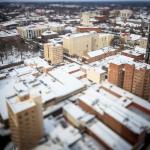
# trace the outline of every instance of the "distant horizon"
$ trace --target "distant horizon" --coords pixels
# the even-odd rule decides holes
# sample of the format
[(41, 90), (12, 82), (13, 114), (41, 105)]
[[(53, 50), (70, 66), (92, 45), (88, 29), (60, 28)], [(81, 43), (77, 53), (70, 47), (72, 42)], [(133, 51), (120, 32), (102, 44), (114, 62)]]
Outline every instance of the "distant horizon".
[(0, 2), (24, 2), (22, 3), (27, 2), (42, 2), (40, 3), (45, 2), (74, 2), (72, 3), (81, 2), (86, 2), (84, 3), (89, 2), (150, 2), (150, 0), (1, 0)]

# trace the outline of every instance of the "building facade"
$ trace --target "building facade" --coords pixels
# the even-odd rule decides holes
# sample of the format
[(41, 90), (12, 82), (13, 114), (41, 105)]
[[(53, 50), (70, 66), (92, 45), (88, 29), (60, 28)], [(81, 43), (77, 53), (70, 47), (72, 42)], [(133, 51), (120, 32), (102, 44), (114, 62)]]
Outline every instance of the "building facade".
[(48, 44), (44, 44), (44, 56), (47, 61), (51, 61), (52, 64), (58, 64), (62, 62), (63, 62), (63, 48), (61, 44), (60, 44), (46, 43)]
[(96, 12), (83, 12), (81, 15), (81, 22), (80, 23), (84, 26), (89, 26), (93, 25), (92, 19), (96, 16)]
[(43, 122), (42, 107), (41, 96), (38, 94), (33, 92), (30, 96), (28, 94), (26, 95), (10, 97), (7, 98), (7, 104), (9, 117), (9, 121), (11, 132), (11, 136), (12, 140), (18, 148), (20, 150), (25, 150), (30, 149), (37, 145), (40, 139), (42, 138), (43, 134)]
[(127, 19), (131, 17), (133, 13), (132, 10), (124, 9), (125, 10), (120, 10), (120, 17), (124, 19)]
[(150, 91), (150, 66), (139, 63), (138, 62), (138, 67), (137, 64), (122, 64), (110, 63), (108, 73), (108, 81), (126, 90), (147, 100), (150, 100), (150, 93), (147, 91)]
[(43, 32), (46, 31), (51, 31), (60, 33), (61, 32), (64, 30), (65, 26), (64, 24), (52, 23), (37, 23), (39, 24), (35, 24), (26, 26), (17, 27), (18, 32), (22, 38), (27, 39), (31, 39), (35, 38), (40, 37)]
[(114, 35), (110, 34), (100, 34), (95, 32), (91, 32), (89, 33), (82, 33), (74, 34), (70, 35), (70, 34), (65, 36), (63, 39), (63, 47), (66, 53), (67, 53), (72, 56), (76, 56), (81, 57), (86, 54), (86, 53), (90, 51), (97, 50), (97, 49), (109, 46), (112, 39), (113, 39)]

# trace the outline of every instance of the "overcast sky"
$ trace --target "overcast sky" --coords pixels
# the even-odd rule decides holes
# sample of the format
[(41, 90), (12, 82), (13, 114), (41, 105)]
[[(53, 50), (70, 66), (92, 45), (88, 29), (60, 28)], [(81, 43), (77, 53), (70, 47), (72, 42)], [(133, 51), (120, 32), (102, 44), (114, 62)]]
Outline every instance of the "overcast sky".
[(10, 1), (14, 2), (12, 1), (16, 2), (17, 1), (22, 2), (20, 1), (25, 2), (27, 1), (32, 2), (32, 1), (39, 2), (37, 1), (41, 2), (45, 1), (52, 2), (62, 1), (63, 3), (63, 1), (68, 2), (74, 2), (79, 1), (77, 2), (84, 1), (86, 2), (91, 1), (105, 1), (103, 2), (108, 1), (142, 1), (140, 2), (145, 1), (150, 2), (150, 0), (0, 0), (0, 2), (4, 1), (3, 2), (7, 1), (5, 2)]

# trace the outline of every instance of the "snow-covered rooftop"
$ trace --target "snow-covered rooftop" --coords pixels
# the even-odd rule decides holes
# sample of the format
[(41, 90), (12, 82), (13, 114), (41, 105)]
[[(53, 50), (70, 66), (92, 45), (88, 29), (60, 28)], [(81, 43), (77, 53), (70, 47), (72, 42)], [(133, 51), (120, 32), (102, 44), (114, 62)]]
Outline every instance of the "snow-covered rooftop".
[(33, 58), (32, 58), (24, 60), (24, 64), (30, 66), (34, 67), (32, 66), (39, 68), (41, 67), (46, 68), (50, 68), (50, 65), (48, 64), (49, 63), (39, 57), (35, 57)]
[(11, 96), (15, 94), (19, 96), (29, 93), (31, 89), (34, 89), (39, 92), (42, 98), (42, 102), (44, 103), (58, 98), (60, 100), (66, 96), (70, 97), (72, 93), (74, 93), (78, 92), (84, 88), (85, 88), (85, 84), (73, 76), (69, 74), (61, 69), (54, 69), (53, 71), (49, 71), (48, 74), (42, 73), (39, 74), (39, 76), (33, 75), (33, 70), (34, 72), (38, 72), (36, 68), (33, 68), (29, 66), (25, 66), (25, 67), (18, 68), (13, 71), (9, 77), (0, 81), (0, 85), (2, 94), (1, 93), (0, 100), (0, 112), (3, 119), (8, 119), (8, 116), (6, 102), (6, 97)]
[(121, 98), (122, 97), (130, 99), (130, 101), (136, 103), (141, 106), (147, 109), (148, 110), (150, 110), (150, 103), (147, 101), (129, 92), (117, 86), (112, 84), (109, 82), (104, 82), (103, 84), (102, 82), (102, 87), (103, 87), (110, 90), (111, 91), (118, 94), (118, 96), (119, 94)]
[(17, 28), (20, 29), (25, 30), (29, 30), (44, 29), (46, 30), (54, 27), (56, 28), (61, 27), (62, 28), (63, 27), (64, 29), (65, 25), (63, 24), (62, 24), (54, 22), (39, 22), (41, 23), (36, 23), (28, 25), (29, 26), (22, 26)]
[(62, 66), (58, 68), (68, 73), (70, 73), (75, 72), (80, 70), (80, 65), (79, 65), (76, 63), (71, 63), (67, 64), (63, 66)]
[(86, 93), (82, 95), (84, 96), (79, 97), (80, 101), (82, 101), (99, 113), (102, 115), (105, 113), (109, 114), (110, 116), (114, 118), (123, 125), (130, 129), (133, 132), (137, 134), (140, 134), (145, 128), (145, 130), (150, 129), (150, 125), (149, 121), (148, 121), (134, 113), (127, 109), (121, 106), (120, 104), (116, 103), (109, 98), (104, 94), (103, 93), (99, 93), (91, 89), (88, 90), (84, 92)]
[(140, 69), (144, 68), (149, 70), (150, 69), (150, 65), (143, 62), (135, 62), (133, 59), (133, 58), (122, 55), (115, 55), (115, 57), (112, 57), (114, 58), (110, 60), (109, 63), (113, 63), (119, 65), (123, 64), (127, 64), (134, 65), (136, 69)]
[(14, 113), (17, 113), (25, 110), (31, 108), (35, 106), (35, 103), (29, 99), (30, 100), (20, 101), (19, 102), (18, 97), (15, 96), (15, 97), (9, 99), (6, 101), (10, 104), (9, 105), (12, 109)]
[(111, 47), (104, 47), (106, 48), (102, 48), (98, 50), (91, 51), (87, 53), (90, 57), (94, 57), (107, 53), (111, 51), (113, 51), (117, 50)]
[(5, 38), (3, 37), (7, 37), (18, 36), (19, 35), (17, 31), (18, 30), (12, 29), (14, 30), (10, 30), (0, 31), (0, 37)]
[(96, 121), (96, 122), (91, 125), (92, 126), (87, 127), (89, 130), (107, 145), (112, 149), (118, 150), (122, 149), (123, 150), (131, 150), (132, 148), (133, 147), (122, 138), (114, 132), (104, 124), (102, 122), (98, 121)]
[(84, 111), (78, 106), (72, 103), (68, 103), (67, 105), (63, 107), (63, 110), (66, 112), (75, 119), (79, 121), (78, 122), (82, 124), (82, 123), (86, 124), (87, 123), (94, 118), (94, 116), (89, 114)]
[(62, 144), (67, 144), (69, 146), (73, 144), (79, 140), (79, 138), (80, 140), (82, 136), (81, 135), (77, 129), (72, 127), (72, 126), (69, 125), (67, 128), (64, 128), (60, 125), (56, 125), (58, 126), (54, 129), (53, 130), (50, 134), (51, 138), (55, 139), (59, 139)]

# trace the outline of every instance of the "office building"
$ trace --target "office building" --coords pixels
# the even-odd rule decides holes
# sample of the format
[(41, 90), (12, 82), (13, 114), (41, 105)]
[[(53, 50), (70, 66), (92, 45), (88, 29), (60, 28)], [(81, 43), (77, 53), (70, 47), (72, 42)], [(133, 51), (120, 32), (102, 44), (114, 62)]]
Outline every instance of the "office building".
[(121, 106), (121, 105), (116, 102), (115, 104), (113, 100), (112, 101), (113, 97), (110, 97), (104, 93), (100, 93), (92, 89), (87, 89), (89, 90), (85, 91), (83, 95), (79, 97), (79, 105), (86, 111), (94, 115), (100, 120), (104, 123), (121, 136), (125, 138), (125, 139), (136, 147), (138, 147), (143, 144), (146, 135), (145, 135), (148, 130), (147, 131), (147, 127), (150, 128), (149, 123), (149, 122), (142, 117), (138, 116), (136, 113), (132, 112), (126, 108)]
[(114, 35), (112, 34), (99, 33), (93, 32), (89, 32), (91, 33), (83, 33), (71, 34), (66, 35), (63, 39), (63, 47), (66, 53), (67, 53), (72, 56), (76, 56), (80, 57), (84, 56), (87, 52), (94, 50), (98, 50), (97, 49), (106, 47), (110, 45), (112, 38), (113, 40)]
[(37, 145), (40, 139), (42, 138), (43, 134), (43, 121), (42, 106), (41, 97), (37, 92), (33, 91), (31, 92), (33, 93), (29, 94), (25, 92), (17, 96), (16, 95), (12, 95), (8, 97), (7, 98), (7, 105), (8, 109), (9, 121), (11, 132), (11, 136), (12, 140), (19, 150), (25, 150), (30, 149)]
[(26, 26), (17, 27), (18, 32), (22, 38), (27, 39), (32, 39), (40, 37), (43, 32), (45, 31), (49, 31), (58, 32), (58, 33), (63, 31), (65, 27), (65, 25), (64, 24), (52, 23), (36, 23), (38, 24), (33, 24)]
[(109, 64), (108, 75), (108, 81), (120, 87), (141, 97), (145, 99), (150, 100), (150, 92), (149, 94), (150, 88), (150, 65), (149, 65), (145, 63), (138, 62), (134, 62), (131, 58), (124, 56), (119, 57), (121, 58), (116, 58)]
[(63, 48), (61, 44), (46, 43), (45, 45), (44, 43), (44, 56), (46, 60), (51, 62), (51, 64), (58, 64), (62, 62), (63, 62)]
[(122, 10), (120, 10), (120, 17), (124, 19), (127, 19), (131, 17), (133, 13), (132, 10), (124, 9)]
[(80, 23), (84, 26), (89, 26), (93, 25), (93, 22), (97, 20), (94, 18), (96, 16), (96, 12), (92, 12), (88, 11), (90, 12), (83, 12), (81, 15), (81, 22)]

